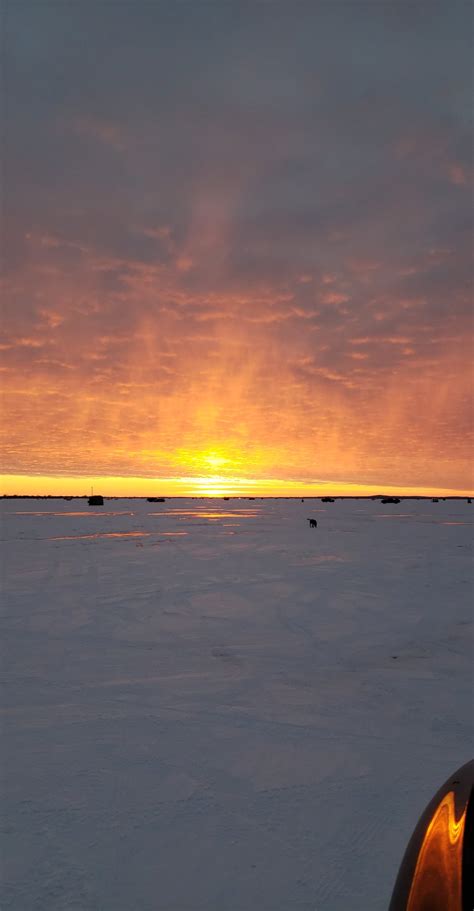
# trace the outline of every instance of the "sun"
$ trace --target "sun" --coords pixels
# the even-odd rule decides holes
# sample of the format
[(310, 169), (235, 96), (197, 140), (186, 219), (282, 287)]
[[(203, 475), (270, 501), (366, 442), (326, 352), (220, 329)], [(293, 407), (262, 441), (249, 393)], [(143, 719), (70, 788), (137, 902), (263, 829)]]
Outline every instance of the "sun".
[(241, 453), (231, 447), (215, 446), (207, 449), (180, 449), (175, 454), (175, 462), (177, 466), (204, 476), (213, 475), (211, 476), (223, 475), (227, 477), (234, 477), (239, 474), (244, 461)]
[(229, 457), (215, 451), (210, 451), (201, 455), (202, 464), (205, 465), (214, 470), (218, 470), (227, 467), (231, 467), (232, 461)]
[(194, 490), (198, 496), (219, 497), (226, 495), (240, 495), (253, 488), (255, 482), (242, 477), (246, 466), (245, 454), (239, 449), (233, 445), (220, 443), (204, 448), (180, 449), (174, 453), (174, 462), (177, 469), (183, 471), (183, 484), (186, 476), (187, 483), (191, 482)]

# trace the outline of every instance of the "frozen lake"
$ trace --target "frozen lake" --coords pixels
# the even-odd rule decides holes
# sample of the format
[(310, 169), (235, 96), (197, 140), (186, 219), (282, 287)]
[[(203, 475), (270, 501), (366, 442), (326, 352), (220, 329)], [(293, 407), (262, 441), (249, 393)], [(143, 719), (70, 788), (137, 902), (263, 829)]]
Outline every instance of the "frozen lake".
[[(408, 501), (386, 506), (373, 501), (211, 500), (107, 500), (103, 508), (87, 507), (87, 500), (2, 500), (3, 578), (2, 664), (3, 770), (3, 911), (321, 911), (385, 911), (405, 844), (424, 805), (451, 771), (472, 757), (472, 555), (474, 507), (465, 501)], [(319, 528), (311, 531), (305, 518), (315, 516)]]

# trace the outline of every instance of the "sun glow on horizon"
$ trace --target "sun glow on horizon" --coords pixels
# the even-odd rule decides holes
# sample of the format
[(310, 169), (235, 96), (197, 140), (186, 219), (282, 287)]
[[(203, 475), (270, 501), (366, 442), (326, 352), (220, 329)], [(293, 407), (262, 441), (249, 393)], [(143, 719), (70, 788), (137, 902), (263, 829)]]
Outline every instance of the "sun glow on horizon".
[(177, 465), (187, 469), (199, 469), (205, 472), (222, 472), (229, 473), (233, 475), (237, 470), (241, 470), (244, 460), (242, 454), (235, 450), (229, 449), (223, 446), (217, 446), (206, 450), (178, 449), (174, 455), (174, 460)]
[(217, 440), (207, 447), (181, 447), (168, 454), (169, 464), (178, 472), (181, 468), (182, 474), (203, 477), (217, 477), (237, 484), (241, 482), (250, 483), (252, 478), (272, 477), (274, 466), (286, 461), (285, 454), (281, 448), (266, 446), (248, 440), (245, 446), (240, 446), (227, 438), (219, 442)]
[(252, 478), (219, 474), (204, 474), (183, 477), (89, 476), (1, 475), (0, 496), (89, 496), (92, 484), (95, 491), (109, 497), (144, 497), (154, 495), (173, 497), (266, 497), (320, 497), (328, 494), (338, 496), (372, 496), (378, 494), (408, 496), (474, 497), (473, 491), (466, 489), (403, 486), (383, 483), (366, 485), (338, 480), (309, 480), (270, 478)]

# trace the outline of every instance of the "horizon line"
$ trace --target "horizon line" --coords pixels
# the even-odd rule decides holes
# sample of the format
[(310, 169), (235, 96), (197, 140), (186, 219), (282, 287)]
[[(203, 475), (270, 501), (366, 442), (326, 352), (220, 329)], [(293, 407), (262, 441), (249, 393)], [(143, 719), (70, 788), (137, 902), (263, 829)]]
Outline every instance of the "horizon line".
[[(232, 500), (236, 499), (249, 500), (283, 499), (288, 500), (314, 500), (330, 498), (334, 500), (351, 499), (359, 500), (363, 499), (372, 500), (395, 496), (385, 491), (377, 494), (339, 494), (333, 493), (321, 495), (307, 494), (302, 497), (298, 494), (288, 495), (265, 495), (231, 494), (227, 495), (207, 494), (173, 494), (162, 497), (162, 501), (181, 499), (196, 499), (200, 500), (207, 499)], [(0, 494), (0, 500), (21, 499), (62, 499), (70, 501), (76, 499), (89, 499), (91, 494), (62, 494)], [(444, 501), (474, 499), (474, 493), (444, 495), (418, 494), (412, 493), (406, 494), (400, 493), (396, 495), (401, 500), (415, 499), (420, 500), (440, 499)], [(147, 495), (104, 495), (103, 500), (148, 500)], [(156, 500), (155, 494), (150, 497)]]
[(338, 497), (365, 497), (390, 495), (408, 497), (419, 497), (472, 498), (474, 494), (472, 489), (425, 484), (405, 485), (389, 482), (368, 483), (339, 480), (316, 480), (269, 478), (243, 478), (220, 475), (150, 478), (130, 476), (27, 475), (5, 474), (1, 476), (0, 497), (86, 497), (90, 495), (87, 489), (92, 487), (104, 497), (137, 498), (152, 496), (199, 498), (245, 497), (290, 498), (331, 496)]

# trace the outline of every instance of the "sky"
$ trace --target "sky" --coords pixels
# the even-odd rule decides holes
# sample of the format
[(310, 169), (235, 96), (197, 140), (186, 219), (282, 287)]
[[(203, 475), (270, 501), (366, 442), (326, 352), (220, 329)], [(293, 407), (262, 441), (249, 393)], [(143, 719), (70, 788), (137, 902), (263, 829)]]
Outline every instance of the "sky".
[(78, 3), (6, 0), (3, 9), (4, 80), (3, 313), (0, 351), (2, 358), (3, 492), (78, 492), (92, 483), (112, 493), (173, 493), (364, 491), (388, 490), (465, 492), (472, 489), (472, 4), (447, 2), (208, 2), (97, 0)]

